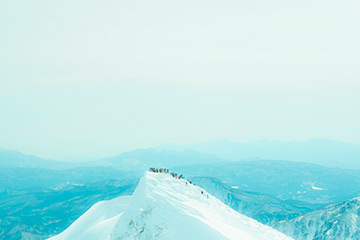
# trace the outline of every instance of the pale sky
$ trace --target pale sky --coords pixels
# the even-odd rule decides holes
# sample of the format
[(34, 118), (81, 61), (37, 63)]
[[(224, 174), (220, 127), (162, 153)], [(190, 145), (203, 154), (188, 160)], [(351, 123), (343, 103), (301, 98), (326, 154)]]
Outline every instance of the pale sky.
[(301, 140), (324, 138), (360, 143), (360, 0), (297, 0), (213, 1), (209, 0), (155, 1), (148, 0), (100, 1), (44, 1), (0, 1), (0, 148), (16, 150), (46, 158), (69, 161), (101, 158), (138, 148), (150, 147), (169, 142), (184, 144), (224, 138), (239, 142), (258, 139)]

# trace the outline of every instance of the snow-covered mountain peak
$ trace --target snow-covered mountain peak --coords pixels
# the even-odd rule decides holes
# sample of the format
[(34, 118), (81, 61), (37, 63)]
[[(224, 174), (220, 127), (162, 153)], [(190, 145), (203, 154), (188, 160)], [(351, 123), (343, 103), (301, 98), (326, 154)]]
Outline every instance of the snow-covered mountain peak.
[(238, 213), (209, 194), (203, 189), (189, 183), (184, 179), (176, 179), (167, 174), (146, 172), (140, 181), (130, 201), (126, 202), (129, 198), (120, 197), (109, 201), (104, 201), (96, 204), (62, 233), (56, 236), (51, 240), (60, 240), (75, 239), (70, 236), (77, 236), (76, 239), (107, 239), (111, 240), (130, 239), (171, 239), (175, 240), (192, 239), (280, 239), (292, 239), (271, 228)]

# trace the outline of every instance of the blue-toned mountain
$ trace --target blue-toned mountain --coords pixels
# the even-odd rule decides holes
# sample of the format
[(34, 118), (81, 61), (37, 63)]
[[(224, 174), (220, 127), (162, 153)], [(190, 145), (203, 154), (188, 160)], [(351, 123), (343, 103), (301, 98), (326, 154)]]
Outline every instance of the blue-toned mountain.
[(352, 143), (348, 143), (340, 141), (320, 139), (315, 139), (303, 142), (297, 141), (271, 141), (267, 140), (253, 141), (242, 143), (238, 143), (224, 140), (211, 141), (189, 145), (164, 144), (156, 148), (160, 150), (171, 149), (176, 151), (193, 150), (204, 153), (212, 154), (228, 160), (237, 161), (252, 159), (266, 159), (278, 160), (313, 163), (329, 167), (352, 168), (360, 169), (360, 145)]

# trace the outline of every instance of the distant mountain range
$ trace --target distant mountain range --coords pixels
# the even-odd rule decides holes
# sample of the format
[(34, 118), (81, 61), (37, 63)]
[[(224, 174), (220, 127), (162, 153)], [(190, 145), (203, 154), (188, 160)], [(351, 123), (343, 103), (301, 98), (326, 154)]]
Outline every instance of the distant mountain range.
[(232, 142), (227, 140), (210, 141), (196, 144), (186, 145), (164, 144), (154, 148), (143, 149), (139, 149), (123, 153), (119, 155), (96, 161), (77, 163), (70, 163), (43, 159), (35, 156), (23, 154), (19, 152), (0, 149), (0, 167), (12, 167), (35, 168), (60, 169), (79, 167), (108, 166), (115, 167), (122, 170), (132, 170), (138, 168), (144, 169), (150, 166), (159, 166), (170, 167), (184, 165), (205, 163), (208, 164), (233, 161), (256, 160), (277, 160), (312, 163), (328, 167), (334, 167), (354, 169), (360, 169), (360, 145), (338, 141), (315, 139), (303, 142), (295, 141), (290, 142), (280, 141), (270, 141), (266, 140), (241, 143)]
[(118, 179), (128, 178), (138, 178), (150, 167), (160, 166), (173, 169), (188, 176), (216, 177), (232, 186), (236, 186), (243, 191), (253, 191), (272, 195), (283, 200), (289, 199), (320, 203), (331, 203), (346, 200), (360, 195), (360, 170), (350, 170), (338, 168), (329, 168), (309, 163), (285, 161), (262, 160), (234, 161), (225, 160), (213, 154), (199, 152), (195, 150), (170, 150), (140, 149), (102, 160), (78, 164), (71, 166), (67, 163), (50, 161), (16, 152), (1, 150), (0, 155), (0, 191), (23, 188), (30, 189), (35, 186), (54, 187), (68, 182), (78, 184), (94, 181), (98, 181), (110, 178)]
[(251, 141), (243, 143), (238, 143), (225, 140), (211, 141), (195, 144), (188, 145), (166, 144), (158, 146), (154, 149), (160, 150), (169, 149), (177, 151), (194, 150), (199, 152), (211, 154), (227, 160), (237, 161), (253, 159), (294, 161), (299, 162), (307, 162), (329, 167), (352, 168), (360, 169), (360, 145), (357, 144), (331, 140), (315, 139), (303, 142), (295, 141), (288, 142), (284, 141), (271, 141), (267, 140), (255, 141)]
[(164, 168), (170, 168), (175, 166), (179, 166), (197, 164), (213, 164), (220, 163), (229, 162), (229, 160), (225, 160), (217, 156), (210, 154), (202, 153), (192, 150), (177, 151), (165, 149), (164, 150), (146, 149), (140, 149), (124, 153), (117, 156), (85, 164), (88, 166), (100, 166), (113, 167), (120, 170), (125, 171), (130, 171), (139, 170), (144, 171), (149, 169), (149, 167), (155, 167), (160, 166)]
[(202, 153), (192, 150), (185, 150), (180, 152), (172, 150), (159, 150), (148, 148), (150, 149), (139, 149), (127, 152), (111, 157), (95, 161), (83, 162), (75, 163), (63, 162), (45, 159), (31, 155), (24, 154), (19, 152), (0, 149), (0, 167), (5, 168), (31, 168), (56, 169), (68, 169), (78, 167), (110, 167), (125, 171), (141, 171), (141, 174), (150, 167), (159, 166), (166, 167), (170, 167), (184, 165), (205, 163), (210, 164), (215, 163), (226, 162), (230, 161), (211, 154)]
[(75, 164), (45, 159), (36, 156), (20, 153), (22, 152), (13, 151), (2, 149), (0, 149), (0, 167), (5, 168), (38, 168), (55, 169), (59, 169), (70, 168), (75, 166)]
[(336, 168), (330, 168), (308, 163), (283, 161), (263, 160), (246, 161), (220, 164), (199, 164), (172, 168), (177, 172), (183, 173), (187, 176), (192, 177), (215, 177), (221, 179), (223, 182), (240, 190), (245, 191), (257, 192), (271, 195), (283, 200), (297, 200), (315, 203), (332, 203), (341, 201), (360, 196), (360, 170), (352, 170)]

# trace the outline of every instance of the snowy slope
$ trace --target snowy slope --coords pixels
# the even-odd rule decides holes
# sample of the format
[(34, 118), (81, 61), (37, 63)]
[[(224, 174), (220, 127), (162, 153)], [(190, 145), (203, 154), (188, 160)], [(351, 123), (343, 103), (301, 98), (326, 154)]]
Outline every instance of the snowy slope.
[(68, 228), (60, 234), (50, 239), (52, 240), (73, 239), (100, 240), (99, 239), (105, 240), (109, 239), (113, 228), (116, 223), (124, 210), (129, 206), (131, 198), (130, 196), (123, 196), (112, 199), (105, 201), (101, 201), (95, 204)]
[(321, 210), (311, 212), (302, 216), (292, 219), (293, 220), (282, 221), (274, 225), (275, 228), (299, 240), (309, 240), (316, 239), (320, 240), (331, 239), (339, 239), (343, 240), (360, 239), (360, 198), (356, 198), (336, 204), (332, 204)]
[(185, 180), (177, 180), (167, 174), (163, 174), (146, 172), (128, 203), (130, 198), (119, 197), (109, 201), (104, 201), (95, 205), (61, 234), (50, 239), (57, 240), (84, 239), (88, 240), (97, 239), (109, 239), (113, 240), (134, 239), (184, 240), (199, 239), (272, 239), (281, 240), (290, 238), (279, 232), (252, 219), (238, 213), (211, 195), (207, 199), (207, 193), (202, 188), (192, 185), (186, 185)]

